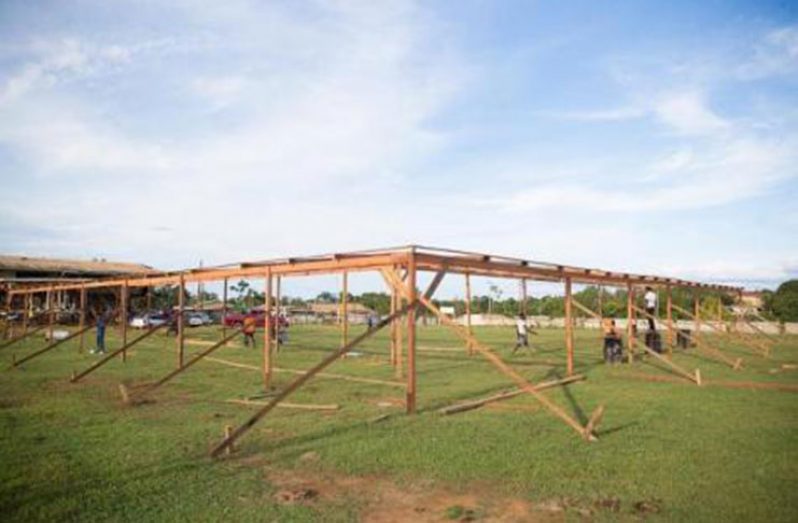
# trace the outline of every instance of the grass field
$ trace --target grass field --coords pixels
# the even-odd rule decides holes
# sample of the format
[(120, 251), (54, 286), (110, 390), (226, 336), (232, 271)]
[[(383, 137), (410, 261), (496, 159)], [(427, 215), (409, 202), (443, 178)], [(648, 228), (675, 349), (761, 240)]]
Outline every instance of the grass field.
[[(78, 351), (74, 340), (0, 377), (0, 511), (4, 521), (275, 521), (377, 521), (475, 519), (511, 521), (609, 520), (730, 521), (798, 521), (798, 391), (723, 387), (729, 381), (787, 384), (798, 390), (798, 372), (781, 364), (798, 362), (798, 338), (783, 338), (767, 361), (738, 345), (722, 344), (727, 353), (745, 358), (745, 368), (738, 372), (690, 351), (676, 354), (673, 360), (690, 369), (699, 367), (708, 384), (699, 388), (649, 360), (612, 367), (602, 365), (597, 332), (577, 331), (577, 372), (587, 375), (587, 381), (547, 391), (546, 395), (582, 421), (600, 404), (607, 406), (597, 443), (588, 444), (526, 395), (455, 416), (441, 416), (435, 409), (454, 402), (511, 388), (509, 380), (479, 356), (469, 357), (445, 327), (419, 328), (418, 415), (403, 415), (403, 388), (315, 378), (287, 401), (298, 403), (339, 403), (342, 409), (330, 413), (276, 409), (241, 440), (233, 456), (219, 461), (208, 459), (208, 449), (222, 438), (224, 425), (238, 426), (257, 408), (224, 401), (261, 393), (260, 372), (202, 361), (156, 392), (149, 403), (133, 407), (121, 404), (118, 383), (141, 384), (162, 376), (175, 367), (175, 340), (158, 333), (135, 348), (124, 363), (115, 360), (75, 385), (68, 382), (71, 372), (86, 367), (98, 357)], [(476, 328), (476, 335), (533, 382), (565, 375), (562, 330), (542, 330), (534, 339), (538, 351), (511, 356), (512, 328)], [(275, 365), (300, 370), (319, 360), (341, 341), (334, 327), (296, 326)], [(360, 354), (331, 365), (328, 372), (392, 380), (394, 372), (388, 364), (387, 334), (381, 333), (357, 349)], [(213, 356), (244, 364), (258, 365), (260, 351), (243, 348), (237, 340)], [(220, 335), (217, 329), (190, 329), (187, 351), (195, 354)], [(6, 364), (44, 344), (39, 338), (0, 350)], [(319, 493), (311, 500), (283, 503), (274, 494), (303, 487)], [(278, 372), (275, 382), (278, 389), (296, 376)], [(673, 377), (673, 381), (645, 382), (643, 375)], [(119, 346), (112, 332), (109, 347)]]

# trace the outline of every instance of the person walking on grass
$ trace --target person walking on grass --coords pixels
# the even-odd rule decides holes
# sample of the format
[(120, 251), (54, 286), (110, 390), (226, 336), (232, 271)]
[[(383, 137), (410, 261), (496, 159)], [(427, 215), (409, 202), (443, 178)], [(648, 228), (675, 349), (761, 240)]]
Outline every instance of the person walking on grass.
[(257, 322), (255, 318), (252, 314), (248, 314), (243, 321), (242, 329), (244, 336), (244, 342), (245, 346), (250, 346), (250, 342), (253, 349), (256, 347), (254, 335), (256, 331)]
[(525, 313), (520, 313), (517, 318), (516, 323), (516, 344), (511, 354), (515, 354), (519, 348), (524, 347), (532, 353), (532, 350), (529, 345), (528, 336), (529, 332)]

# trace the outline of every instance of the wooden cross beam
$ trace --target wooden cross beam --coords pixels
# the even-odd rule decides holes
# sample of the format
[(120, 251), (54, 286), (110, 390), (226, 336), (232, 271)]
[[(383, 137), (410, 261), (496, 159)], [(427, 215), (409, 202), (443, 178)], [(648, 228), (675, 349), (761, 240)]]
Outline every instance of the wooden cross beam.
[(51, 343), (45, 347), (19, 360), (13, 362), (10, 368), (14, 368), (45, 353), (46, 353), (60, 345), (80, 335), (86, 331), (94, 328), (94, 324), (79, 330), (62, 339)]
[[(735, 337), (749, 348), (754, 350), (759, 355), (763, 355), (760, 350), (767, 353), (767, 347), (762, 347), (752, 346), (741, 336), (737, 333), (728, 332), (718, 327), (710, 322), (706, 322), (707, 325), (714, 330), (729, 337)], [(679, 305), (672, 304), (673, 309), (683, 314), (689, 318), (695, 321), (696, 317), (690, 312), (685, 309), (678, 306)], [(693, 341), (698, 345), (697, 337), (682, 333), (684, 335)]]

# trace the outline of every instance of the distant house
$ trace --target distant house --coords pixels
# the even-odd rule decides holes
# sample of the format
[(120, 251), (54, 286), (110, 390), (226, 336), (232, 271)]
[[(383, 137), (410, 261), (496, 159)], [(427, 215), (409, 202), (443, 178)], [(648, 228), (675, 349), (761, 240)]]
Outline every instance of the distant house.
[[(339, 323), (341, 320), (340, 315), (342, 311), (340, 303), (311, 303), (304, 307), (290, 307), (287, 311), (288, 315), (293, 322), (298, 323)], [(377, 313), (373, 310), (357, 302), (351, 302), (347, 304), (347, 315), (348, 323), (353, 324), (363, 324), (367, 323), (369, 317), (378, 317)]]
[[(5, 300), (6, 290), (14, 286), (22, 286), (34, 284), (44, 284), (68, 281), (72, 282), (107, 277), (136, 276), (156, 271), (151, 267), (140, 264), (107, 261), (103, 259), (83, 260), (48, 258), (11, 255), (0, 255), (0, 300)], [(56, 309), (61, 309), (73, 308), (78, 301), (79, 291), (59, 292), (54, 296)], [(36, 301), (40, 303), (42, 298), (37, 296)]]

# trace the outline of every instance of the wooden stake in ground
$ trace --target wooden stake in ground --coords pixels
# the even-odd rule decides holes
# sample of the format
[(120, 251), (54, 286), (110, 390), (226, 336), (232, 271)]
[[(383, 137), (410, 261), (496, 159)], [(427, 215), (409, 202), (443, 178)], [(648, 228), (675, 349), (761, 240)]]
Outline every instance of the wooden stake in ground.
[(406, 405), (407, 413), (411, 414), (415, 413), (416, 405), (416, 309), (417, 305), (416, 272), (416, 265), (415, 256), (411, 255), (408, 264), (408, 273), (406, 285), (408, 294), (407, 299), (410, 306), (407, 312), (407, 378)]

